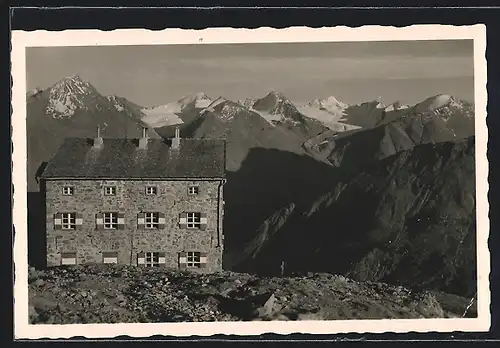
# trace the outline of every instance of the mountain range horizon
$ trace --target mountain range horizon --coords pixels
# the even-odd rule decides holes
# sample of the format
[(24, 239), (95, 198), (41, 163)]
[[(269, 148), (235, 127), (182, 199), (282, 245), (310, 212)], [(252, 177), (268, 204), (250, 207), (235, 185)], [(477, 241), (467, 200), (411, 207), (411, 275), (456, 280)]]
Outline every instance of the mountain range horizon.
[[(113, 93), (104, 95), (108, 98), (118, 97), (119, 98), (124, 98), (132, 102), (143, 110), (148, 110), (164, 106), (170, 103), (193, 99), (200, 99), (200, 97), (213, 101), (221, 99), (232, 100), (222, 95), (212, 96), (206, 91), (197, 90), (198, 91), (184, 95), (181, 99), (173, 99), (166, 98), (164, 102), (148, 105), (140, 105), (135, 103), (126, 96)], [(370, 100), (361, 100), (357, 103), (345, 103), (337, 99), (337, 98), (334, 94), (328, 95), (318, 96), (307, 102), (297, 102), (293, 100), (289, 100), (298, 106), (328, 101), (333, 101), (343, 105), (344, 109), (350, 106), (360, 105), (369, 102), (377, 102), (386, 107), (387, 107), (397, 104), (408, 107), (409, 106), (418, 104), (418, 102), (413, 104), (409, 103), (401, 103), (400, 99), (392, 100), (384, 100), (383, 96)], [(26, 94), (28, 97), (45, 90), (49, 90), (54, 87), (66, 81), (74, 80), (82, 82), (89, 85), (95, 89), (90, 81), (82, 79), (80, 75), (76, 73), (65, 76), (46, 88), (37, 87), (27, 90)], [(260, 96), (247, 96), (233, 101), (243, 104), (245, 101), (252, 100), (256, 100), (272, 94), (287, 98), (282, 92), (274, 88), (263, 89), (263, 91)], [(447, 96), (444, 90), (443, 93), (428, 95), (426, 98), (419, 101), (423, 102), (428, 99), (441, 96)], [(460, 98), (456, 98), (451, 95), (447, 95), (456, 100), (464, 101), (473, 104), (473, 100), (471, 100)]]
[[(88, 83), (92, 82), (86, 79), (82, 79), (81, 74), (77, 73), (73, 73), (54, 80), (57, 82), (44, 86), (35, 86), (31, 88), (27, 88), (27, 94), (33, 91), (37, 91), (49, 89), (53, 87), (62, 81), (69, 79), (76, 78)], [(204, 94), (208, 95), (207, 91), (199, 89), (197, 90), (193, 90), (189, 93), (185, 93), (181, 98), (168, 98), (163, 101), (159, 101), (155, 103), (145, 103), (140, 105), (146, 108), (151, 108), (163, 105), (166, 103), (178, 100), (183, 98), (200, 94)], [(367, 101), (374, 101), (376, 100), (389, 103), (402, 102), (406, 105), (416, 104), (419, 100), (410, 101), (400, 100), (403, 98), (399, 98), (395, 100), (383, 100), (385, 99), (383, 95), (378, 95), (377, 97), (368, 99), (360, 98), (354, 98), (358, 102), (350, 102), (349, 105), (358, 105)], [(268, 94), (273, 92), (282, 93), (278, 88), (268, 87), (262, 89), (262, 93), (259, 95), (245, 95), (240, 98), (234, 98), (237, 100), (248, 98), (253, 99), (257, 99)], [(316, 100), (325, 100), (331, 97), (337, 98), (336, 93), (329, 94), (317, 95), (309, 100), (294, 100), (292, 101), (298, 104), (306, 104), (309, 102)], [(130, 100), (130, 97), (123, 94), (115, 93), (107, 93), (106, 96), (117, 96), (124, 97)], [(460, 97), (458, 99), (473, 103), (473, 97), (471, 98)], [(446, 93), (446, 91), (442, 91), (442, 93), (434, 93), (427, 96), (430, 97)], [(225, 97), (226, 96), (218, 95), (213, 97), (214, 100), (221, 97)]]

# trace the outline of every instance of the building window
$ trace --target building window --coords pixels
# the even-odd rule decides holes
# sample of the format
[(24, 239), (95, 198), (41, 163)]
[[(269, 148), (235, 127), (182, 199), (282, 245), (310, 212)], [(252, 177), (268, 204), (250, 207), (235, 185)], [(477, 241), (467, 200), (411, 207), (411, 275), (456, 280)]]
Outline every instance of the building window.
[(142, 252), (138, 254), (137, 264), (142, 266), (151, 267), (157, 267), (166, 263), (165, 253), (163, 252)]
[(77, 256), (76, 252), (67, 252), (65, 253), (61, 253), (61, 265), (76, 265), (77, 263)]
[[(125, 220), (124, 213), (116, 212), (100, 212), (96, 214), (96, 230), (107, 230), (114, 229), (123, 230), (125, 227)], [(78, 224), (78, 218), (77, 220), (77, 226)]]
[(145, 266), (148, 267), (157, 267), (160, 265), (159, 258), (159, 253), (157, 252), (146, 252), (145, 255)]
[(179, 227), (182, 229), (188, 228), (189, 229), (197, 229), (206, 230), (207, 226), (207, 222), (208, 222), (206, 213), (196, 212), (184, 212), (179, 214)]
[(102, 253), (103, 257), (103, 263), (106, 264), (118, 264), (118, 252), (104, 252)]
[(140, 212), (137, 216), (137, 225), (139, 229), (165, 229), (165, 214), (162, 212)]
[(201, 213), (197, 212), (188, 212), (187, 215), (187, 227), (190, 228), (200, 228), (201, 224)]
[(116, 187), (114, 186), (105, 186), (104, 189), (104, 194), (107, 196), (115, 196), (116, 194)]
[(61, 216), (61, 228), (65, 230), (72, 230), (76, 229), (76, 214), (74, 213), (62, 213)]
[(104, 229), (117, 229), (118, 227), (118, 213), (114, 212), (105, 212), (107, 213), (103, 213), (103, 225)]
[(156, 195), (157, 193), (157, 187), (155, 186), (147, 186), (146, 189), (146, 194), (149, 195)]
[(191, 195), (197, 195), (199, 192), (199, 187), (197, 186), (189, 186), (188, 189), (188, 193)]
[(187, 267), (192, 268), (200, 268), (201, 266), (201, 253), (199, 252), (187, 252)]
[(69, 212), (64, 212), (62, 213), (58, 213), (54, 214), (54, 229), (59, 230), (73, 230), (81, 228), (83, 224), (83, 218), (81, 213)]
[(186, 252), (179, 252), (179, 269), (194, 268), (207, 268), (207, 252), (191, 251)]
[(160, 222), (159, 219), (159, 213), (152, 212), (143, 213), (145, 214), (145, 228), (148, 229), (158, 229), (159, 227)]
[(64, 186), (62, 190), (64, 196), (65, 195), (73, 195), (74, 193), (74, 188), (70, 186)]

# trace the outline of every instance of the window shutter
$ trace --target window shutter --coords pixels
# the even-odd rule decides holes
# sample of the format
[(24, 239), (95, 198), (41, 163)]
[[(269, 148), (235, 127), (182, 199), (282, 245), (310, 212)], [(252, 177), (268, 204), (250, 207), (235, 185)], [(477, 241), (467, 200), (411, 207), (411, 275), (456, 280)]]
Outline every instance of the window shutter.
[(180, 213), (179, 216), (179, 226), (182, 230), (183, 229), (187, 228), (187, 214), (185, 213)]
[(137, 218), (137, 225), (138, 229), (144, 229), (145, 227), (145, 213), (141, 212), (142, 213), (138, 213)]
[(119, 213), (117, 214), (118, 222), (117, 229), (122, 230), (125, 228), (125, 224), (124, 213)]
[(207, 214), (205, 213), (200, 213), (200, 229), (202, 230), (206, 230), (207, 226)]
[(180, 252), (179, 255), (179, 268), (182, 269), (186, 269), (187, 267), (187, 253), (185, 252)]
[(104, 214), (102, 213), (97, 213), (96, 216), (96, 229), (99, 230), (103, 230), (104, 228)]
[(103, 263), (106, 264), (117, 264), (118, 262), (118, 252), (112, 251), (114, 252), (102, 252), (103, 259)]
[(56, 230), (62, 229), (62, 214), (60, 213), (56, 213), (53, 218), (54, 228)]
[(159, 222), (158, 227), (160, 229), (164, 229), (165, 227), (166, 222), (165, 217), (165, 213), (161, 212), (158, 213), (159, 218)]
[(165, 265), (166, 263), (165, 252), (160, 252), (158, 253), (159, 257), (159, 261), (158, 261), (160, 265)]
[(76, 265), (77, 263), (77, 253), (75, 252), (64, 252), (62, 253), (61, 254), (61, 265)]
[(200, 268), (206, 268), (207, 266), (207, 253), (205, 252), (200, 252)]
[(83, 214), (78, 212), (76, 213), (75, 214), (75, 219), (76, 229), (79, 230), (83, 227)]
[(137, 263), (138, 267), (140, 265), (145, 265), (145, 256), (144, 252), (141, 252), (137, 254)]

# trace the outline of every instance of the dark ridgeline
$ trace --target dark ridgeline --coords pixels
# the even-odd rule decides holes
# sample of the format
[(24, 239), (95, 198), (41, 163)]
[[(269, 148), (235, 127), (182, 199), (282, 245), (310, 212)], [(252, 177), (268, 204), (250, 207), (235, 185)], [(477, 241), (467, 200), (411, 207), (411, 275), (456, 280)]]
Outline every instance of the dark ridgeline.
[[(384, 281), (416, 288), (436, 289), (471, 297), (476, 292), (475, 267), (475, 153), (474, 136), (460, 141), (421, 145), (366, 166), (356, 174), (331, 169), (327, 171), (309, 165), (309, 179), (317, 175), (313, 180), (300, 183), (298, 174), (295, 182), (285, 181), (279, 186), (278, 181), (267, 178), (267, 185), (258, 185), (266, 180), (262, 175), (256, 177), (260, 179), (252, 186), (245, 185), (246, 180), (237, 176), (245, 172), (252, 177), (264, 168), (266, 162), (259, 160), (274, 157), (269, 150), (256, 151), (251, 169), (244, 161), (241, 171), (228, 175), (228, 216), (239, 213), (246, 206), (258, 206), (264, 211), (271, 203), (260, 205), (256, 202), (269, 189), (285, 200), (275, 204), (282, 205), (262, 223), (263, 211), (254, 211), (246, 216), (247, 233), (232, 237), (227, 235), (228, 245), (226, 251), (229, 255), (225, 260), (233, 270), (269, 275), (279, 275), (281, 262), (285, 260), (288, 273), (327, 272), (346, 274), (358, 280)], [(322, 184), (328, 186), (321, 194), (306, 192), (310, 182), (317, 183), (323, 175)], [(231, 232), (238, 222), (228, 217), (225, 231)], [(246, 190), (236, 191), (235, 186), (239, 179)], [(246, 199), (231, 200), (233, 194)], [(297, 167), (304, 163), (296, 156)], [(280, 154), (276, 152), (274, 158), (279, 158)], [(297, 185), (297, 189), (291, 188), (293, 184)]]

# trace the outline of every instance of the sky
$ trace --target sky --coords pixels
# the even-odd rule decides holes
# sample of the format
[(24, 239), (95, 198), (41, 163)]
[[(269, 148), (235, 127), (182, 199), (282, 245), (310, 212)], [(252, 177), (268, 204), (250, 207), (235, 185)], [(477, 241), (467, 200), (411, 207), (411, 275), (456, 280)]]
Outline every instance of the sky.
[(220, 96), (233, 100), (262, 97), (272, 90), (279, 91), (296, 103), (305, 103), (317, 98), (334, 97), (350, 105), (380, 98), (387, 104), (398, 100), (406, 104), (412, 104), (437, 94), (449, 94), (461, 99), (472, 101), (474, 97), (473, 68), (473, 40), (448, 40), (443, 41), (351, 42), (307, 43), (219, 44), (185, 45), (104, 46), (68, 47), (44, 47), (28, 48), (26, 53), (27, 89), (49, 87), (64, 77), (76, 74), (90, 83), (103, 95), (116, 94), (142, 106), (162, 105), (194, 93), (203, 92), (213, 98)]

